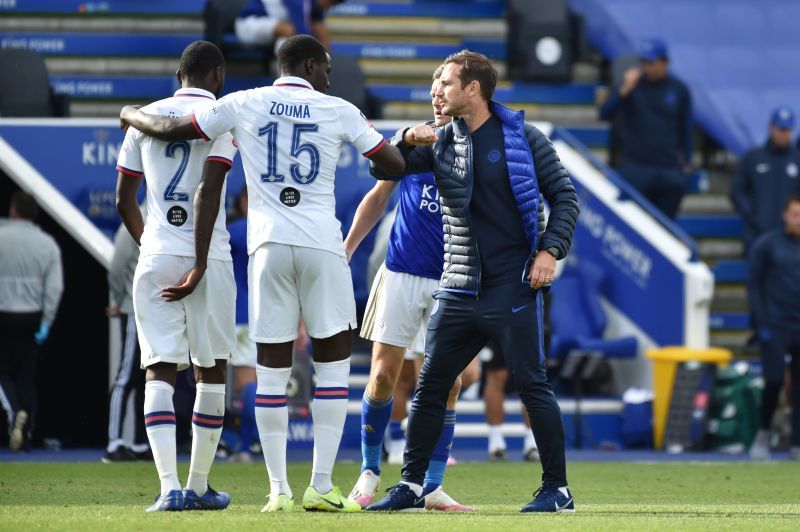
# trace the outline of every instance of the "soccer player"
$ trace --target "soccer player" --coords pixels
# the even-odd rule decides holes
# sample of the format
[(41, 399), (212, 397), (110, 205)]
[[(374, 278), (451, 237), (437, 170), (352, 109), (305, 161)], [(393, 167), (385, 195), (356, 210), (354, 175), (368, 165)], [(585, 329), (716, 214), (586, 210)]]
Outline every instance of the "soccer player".
[[(359, 205), (345, 243), (345, 249), (349, 257), (382, 215), (393, 192), (400, 185), (399, 205), (390, 237), (386, 259), (376, 275), (368, 302), (361, 333), (364, 338), (374, 342), (370, 378), (362, 399), (361, 432), (362, 462), (361, 473), (348, 498), (365, 508), (372, 504), (380, 483), (380, 461), (384, 436), (393, 410), (393, 394), (399, 378), (406, 351), (412, 349), (422, 325), (426, 323), (434, 303), (433, 294), (441, 277), (444, 248), (438, 194), (432, 172), (405, 177), (401, 182), (383, 181), (376, 184)], [(443, 491), (442, 484), (454, 434), (455, 406), (462, 382), (458, 378), (450, 392), (444, 426), (429, 465), (424, 482), (425, 508), (447, 511), (473, 511), (473, 507), (461, 505)], [(436, 96), (441, 67), (434, 72), (431, 93), (435, 126), (442, 126), (450, 122), (451, 118), (442, 114), (441, 103)]]
[(255, 402), (257, 389), (256, 372), (257, 356), (255, 343), (249, 338), (248, 319), (248, 295), (247, 274), (249, 257), (247, 253), (247, 222), (248, 200), (247, 187), (244, 186), (237, 198), (237, 205), (242, 217), (228, 224), (232, 259), (237, 291), (236, 302), (236, 325), (237, 343), (231, 358), (233, 369), (234, 392), (239, 395), (241, 402), (240, 414), (239, 447), (235, 455), (236, 460), (250, 462), (250, 446), (258, 435), (255, 418)]
[[(203, 172), (222, 181), (232, 164), (237, 148), (231, 134), (221, 134), (214, 142), (160, 141), (129, 127), (118, 158), (117, 207), (123, 222), (140, 248), (140, 255), (133, 279), (133, 305), (141, 350), (142, 366), (147, 369), (144, 404), (144, 417), (146, 430), (161, 483), (161, 494), (147, 511), (170, 511), (226, 508), (231, 500), (228, 494), (214, 491), (208, 484), (208, 477), (222, 430), (225, 404), (225, 366), (235, 344), (235, 286), (224, 210), (214, 211), (210, 249), (203, 250), (209, 257), (206, 275), (192, 295), (180, 301), (163, 288), (177, 282), (195, 261), (193, 201)], [(181, 56), (178, 76), (182, 86), (173, 96), (148, 105), (145, 110), (173, 120), (213, 102), (221, 90), (224, 79), (224, 59), (218, 47), (204, 40), (188, 45)], [(186, 489), (182, 491), (177, 472), (175, 413), (172, 401), (177, 370), (186, 368), (190, 359), (195, 371), (197, 390), (192, 419), (192, 452)], [(146, 175), (148, 215), (145, 223), (135, 199), (142, 175)]]
[[(249, 314), (251, 338), (258, 344), (256, 419), (270, 481), (270, 498), (263, 511), (290, 511), (294, 502), (286, 474), (286, 451), (288, 424), (286, 393), (292, 365), (292, 349), (301, 314), (312, 340), (317, 385), (311, 409), (314, 422), (314, 454), (311, 483), (303, 497), (304, 509), (339, 512), (361, 511), (358, 504), (348, 500), (332, 483), (332, 473), (346, 416), (352, 333), (356, 325), (355, 303), (350, 272), (344, 251), (340, 222), (335, 218), (334, 179), (336, 164), (345, 143), (352, 143), (356, 149), (386, 171), (401, 171), (403, 163), (400, 151), (389, 145), (353, 105), (325, 94), (332, 62), (325, 48), (311, 36), (290, 37), (278, 51), (281, 77), (271, 86), (230, 94), (213, 105), (176, 120), (145, 114), (131, 107), (123, 109), (121, 118), (139, 129), (164, 140), (209, 138), (231, 131), (240, 145), (248, 189)], [(203, 183), (198, 201), (198, 252), (211, 237), (205, 227), (218, 207), (218, 197), (206, 196)], [(191, 293), (207, 270), (206, 258), (199, 251), (194, 267), (174, 290), (176, 294)]]
[[(573, 497), (567, 485), (563, 424), (558, 404), (547, 379), (542, 338), (542, 287), (551, 283), (557, 259), (567, 255), (579, 210), (576, 192), (551, 143), (539, 130), (524, 123), (524, 116), (491, 100), (498, 74), (486, 56), (465, 50), (447, 58), (439, 83), (444, 113), (455, 119), (437, 133), (426, 123), (403, 130), (393, 140), (404, 154), (406, 166), (400, 175), (433, 171), (440, 195), (445, 243), (444, 268), (428, 327), (425, 360), (411, 407), (402, 479), (383, 500), (367, 508), (372, 511), (398, 511), (424, 508), (422, 497), (424, 476), (442, 430), (449, 391), (461, 372), (490, 339), (495, 341), (502, 351), (518, 391), (530, 415), (543, 466), (542, 484), (532, 501), (521, 508), (522, 512), (551, 512), (574, 511)], [(546, 198), (552, 210), (545, 224), (543, 203)], [(379, 169), (372, 169), (377, 178), (390, 178)]]

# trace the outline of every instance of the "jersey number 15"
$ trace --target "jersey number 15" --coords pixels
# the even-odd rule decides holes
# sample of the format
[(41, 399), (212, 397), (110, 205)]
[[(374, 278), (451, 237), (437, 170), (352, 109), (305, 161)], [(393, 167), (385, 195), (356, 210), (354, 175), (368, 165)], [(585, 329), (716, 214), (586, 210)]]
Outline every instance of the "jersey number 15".
[[(301, 143), (301, 134), (306, 133), (318, 132), (318, 124), (294, 124), (291, 149), (291, 157), (297, 160), (302, 153), (308, 154), (310, 171), (305, 175), (301, 175), (299, 163), (293, 162), (290, 166), (290, 173), (293, 180), (300, 184), (309, 184), (315, 180), (319, 172), (320, 156), (318, 148), (312, 143)], [(285, 176), (277, 172), (277, 148), (278, 122), (270, 122), (258, 130), (258, 135), (267, 137), (268, 150), (267, 159), (267, 173), (261, 175), (261, 182), (285, 182)]]

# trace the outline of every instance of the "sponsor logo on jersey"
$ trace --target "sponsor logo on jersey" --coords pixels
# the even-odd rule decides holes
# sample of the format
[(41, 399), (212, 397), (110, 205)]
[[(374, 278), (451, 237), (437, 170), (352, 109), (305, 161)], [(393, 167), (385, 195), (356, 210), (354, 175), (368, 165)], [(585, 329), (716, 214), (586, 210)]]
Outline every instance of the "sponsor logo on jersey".
[(419, 208), (421, 210), (426, 210), (432, 213), (438, 213), (440, 209), (440, 205), (439, 203), (440, 197), (437, 188), (433, 185), (422, 184), (420, 203)]

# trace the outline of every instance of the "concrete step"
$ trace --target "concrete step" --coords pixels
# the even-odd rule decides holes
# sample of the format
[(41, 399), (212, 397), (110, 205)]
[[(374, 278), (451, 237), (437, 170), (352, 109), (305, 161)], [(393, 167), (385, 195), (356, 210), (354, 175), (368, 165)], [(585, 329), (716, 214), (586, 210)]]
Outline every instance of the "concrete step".
[(717, 284), (714, 289), (714, 295), (711, 308), (715, 311), (744, 311), (749, 308), (746, 287), (743, 285), (721, 284)]
[(728, 195), (705, 193), (699, 193), (697, 194), (690, 194), (684, 197), (681, 204), (681, 214), (734, 214), (735, 210)]
[(741, 355), (745, 354), (745, 349), (746, 343), (750, 336), (750, 331), (741, 330), (743, 331), (711, 331), (710, 336), (710, 344), (713, 346), (729, 349), (736, 355)]
[(204, 29), (203, 21), (198, 17), (191, 18), (181, 17), (161, 17), (157, 18), (127, 17), (122, 18), (112, 17), (42, 17), (16, 16), (16, 17), (0, 17), (0, 31), (19, 32), (103, 32), (107, 33), (114, 32), (160, 33), (167, 32), (193, 33), (202, 34)]
[(434, 36), (461, 36), (468, 35), (472, 37), (491, 38), (505, 38), (508, 30), (504, 19), (473, 19), (441, 18), (401, 17), (343, 17), (334, 15), (326, 18), (327, 25), (334, 40), (343, 34), (351, 34), (366, 35), (372, 37), (379, 35), (388, 36), (392, 35), (425, 37)]
[(744, 246), (743, 241), (736, 239), (730, 239), (708, 238), (697, 241), (699, 256), (704, 260), (712, 260), (732, 258), (737, 258), (743, 256)]
[[(113, 58), (57, 57), (47, 57), (45, 63), (49, 74), (72, 75), (174, 75), (177, 69), (179, 58), (155, 58), (151, 57), (133, 58)], [(263, 68), (260, 62), (254, 61), (229, 61), (226, 65), (226, 74), (238, 76), (264, 76)]]
[[(525, 111), (526, 120), (555, 122), (566, 124), (584, 124), (591, 121), (595, 113), (593, 107), (582, 105), (540, 105), (527, 103), (505, 102), (503, 103), (514, 109), (521, 109)], [(411, 120), (429, 120), (431, 113), (430, 103), (412, 102), (399, 102), (395, 101), (384, 104), (384, 119)]]

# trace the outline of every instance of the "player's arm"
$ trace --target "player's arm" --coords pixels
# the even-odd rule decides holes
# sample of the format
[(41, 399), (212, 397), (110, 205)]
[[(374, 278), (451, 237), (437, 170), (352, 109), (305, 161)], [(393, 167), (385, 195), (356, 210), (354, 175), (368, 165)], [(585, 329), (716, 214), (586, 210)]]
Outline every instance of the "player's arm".
[(360, 203), (356, 211), (352, 225), (344, 242), (344, 246), (348, 262), (357, 248), (366, 236), (378, 222), (385, 211), (389, 200), (397, 185), (397, 182), (391, 181), (380, 181), (366, 194)]
[(215, 223), (219, 212), (222, 193), (224, 189), (226, 175), (232, 166), (236, 151), (236, 143), (231, 134), (225, 134), (215, 140), (204, 166), (201, 181), (195, 193), (194, 204), (195, 266), (185, 274), (177, 284), (163, 289), (161, 295), (167, 301), (177, 301), (192, 293), (202, 278), (207, 268), (208, 255)]
[(143, 165), (141, 156), (140, 133), (134, 129), (129, 129), (126, 134), (120, 150), (116, 168), (118, 173), (116, 195), (116, 206), (123, 223), (138, 246), (144, 229), (144, 221), (137, 200), (137, 193), (143, 174)]
[(164, 141), (183, 140), (208, 139), (196, 125), (193, 114), (178, 118), (173, 118), (145, 113), (134, 106), (125, 106), (120, 113), (121, 128), (133, 127), (143, 133)]
[(206, 270), (209, 250), (214, 226), (219, 211), (222, 192), (226, 174), (230, 169), (230, 165), (216, 161), (207, 161), (204, 167), (202, 180), (195, 194), (194, 205), (194, 216), (195, 250), (196, 258), (194, 267), (185, 274), (176, 285), (164, 288), (161, 293), (162, 298), (169, 302), (180, 300), (192, 293), (202, 278)]
[(429, 172), (433, 170), (433, 159), (431, 146), (437, 139), (435, 128), (426, 123), (398, 131), (386, 145), (396, 147), (402, 159), (402, 165), (399, 171), (390, 171), (379, 164), (375, 158), (371, 158), (372, 163), (370, 167), (371, 174), (378, 180), (392, 180), (400, 176), (411, 174)]
[(137, 245), (141, 245), (141, 236), (144, 230), (144, 220), (137, 201), (137, 193), (141, 178), (119, 171), (118, 173), (116, 195), (116, 207), (122, 221), (125, 226)]

